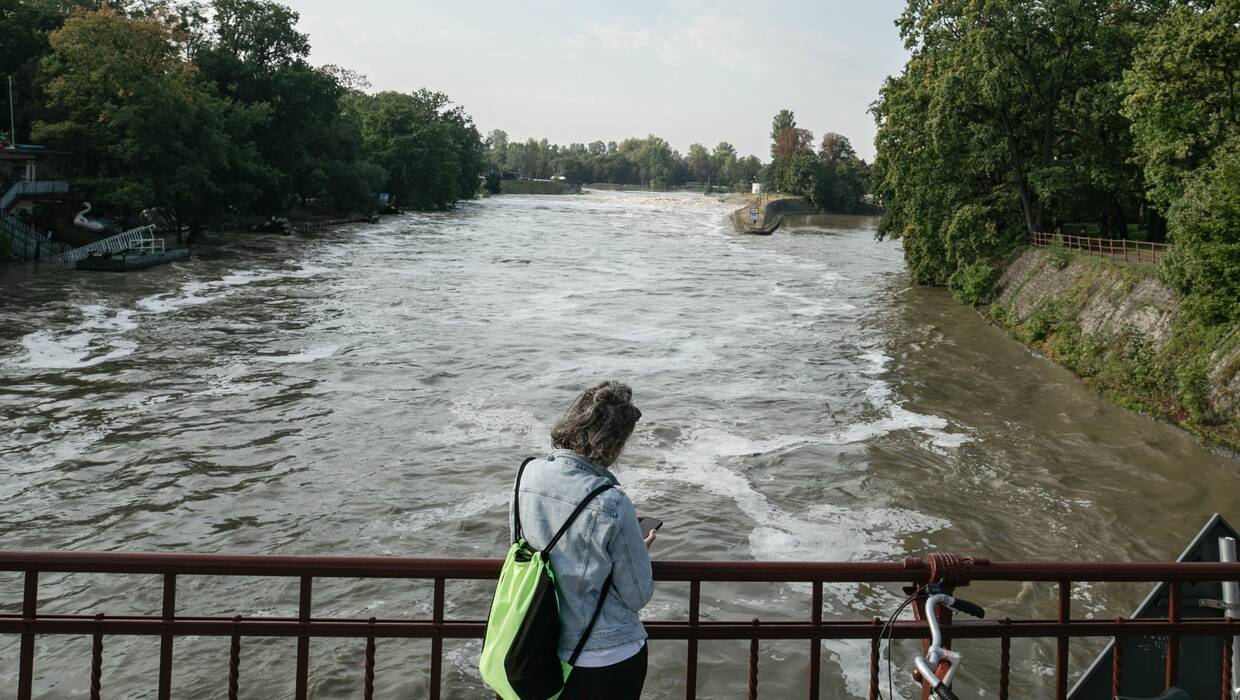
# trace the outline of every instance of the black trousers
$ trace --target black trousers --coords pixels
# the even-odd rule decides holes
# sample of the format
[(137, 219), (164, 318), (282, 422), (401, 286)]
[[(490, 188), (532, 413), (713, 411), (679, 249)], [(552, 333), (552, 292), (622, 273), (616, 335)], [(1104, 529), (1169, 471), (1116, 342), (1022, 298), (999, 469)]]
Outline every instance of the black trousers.
[(565, 688), (560, 696), (560, 700), (639, 700), (647, 671), (648, 656), (647, 646), (643, 645), (640, 651), (624, 661), (609, 666), (593, 668), (574, 668), (570, 674)]

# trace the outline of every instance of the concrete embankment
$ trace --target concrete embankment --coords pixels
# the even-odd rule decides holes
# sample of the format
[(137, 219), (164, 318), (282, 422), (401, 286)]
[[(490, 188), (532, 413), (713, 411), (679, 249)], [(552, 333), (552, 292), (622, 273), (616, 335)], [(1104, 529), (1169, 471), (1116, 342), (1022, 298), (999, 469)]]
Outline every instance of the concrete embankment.
[(1054, 250), (1030, 248), (1011, 260), (1000, 278), (995, 299), (986, 312), (990, 319), (1009, 330), (1015, 338), (1077, 373), (1085, 381), (1125, 407), (1172, 421), (1210, 441), (1240, 450), (1240, 323), (1206, 325), (1183, 313), (1181, 295), (1159, 282), (1153, 265), (1090, 258)]
[[(805, 199), (776, 195), (760, 197), (754, 196), (743, 206), (732, 213), (730, 218), (735, 229), (738, 233), (769, 235), (779, 228), (785, 216), (789, 215), (812, 214), (817, 210)], [(754, 207), (760, 209), (757, 224), (753, 223), (751, 211)]]

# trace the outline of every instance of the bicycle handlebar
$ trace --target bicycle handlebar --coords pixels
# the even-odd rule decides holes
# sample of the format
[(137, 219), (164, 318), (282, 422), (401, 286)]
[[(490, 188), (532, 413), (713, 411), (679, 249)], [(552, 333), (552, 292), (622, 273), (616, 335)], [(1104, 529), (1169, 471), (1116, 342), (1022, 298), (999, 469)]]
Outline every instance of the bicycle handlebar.
[[(930, 644), (924, 657), (920, 656), (915, 658), (915, 664), (919, 673), (924, 681), (930, 684), (931, 689), (940, 700), (958, 700), (950, 687), (961, 661), (961, 654), (942, 647), (942, 635), (937, 616), (938, 605), (944, 605), (960, 612), (979, 618), (984, 618), (985, 612), (983, 608), (971, 602), (942, 593), (935, 593), (927, 597), (925, 604), (925, 616), (931, 635)], [(947, 669), (941, 678), (935, 670), (941, 664), (945, 664)]]
[(946, 605), (958, 611), (980, 619), (984, 618), (985, 614), (985, 610), (981, 607), (969, 601), (958, 598), (954, 598)]

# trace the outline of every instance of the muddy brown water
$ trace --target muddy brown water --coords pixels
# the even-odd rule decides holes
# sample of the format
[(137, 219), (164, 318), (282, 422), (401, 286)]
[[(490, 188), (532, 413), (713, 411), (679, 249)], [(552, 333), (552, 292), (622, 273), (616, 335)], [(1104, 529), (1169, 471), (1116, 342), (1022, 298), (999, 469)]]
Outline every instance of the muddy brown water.
[[(503, 554), (508, 488), (521, 457), (548, 449), (548, 427), (579, 387), (602, 376), (627, 379), (645, 416), (616, 473), (641, 511), (666, 520), (654, 556), (674, 559), (895, 560), (940, 549), (1007, 559), (1170, 560), (1215, 510), (1240, 518), (1236, 462), (1209, 452), (1178, 429), (1116, 407), (938, 291), (911, 287), (896, 243), (875, 241), (870, 217), (820, 217), (796, 222), (768, 238), (731, 234), (727, 207), (703, 196), (592, 192), (570, 197), (499, 197), (464, 204), (454, 213), (408, 216), (300, 236), (208, 236), (188, 263), (127, 275), (8, 268), (0, 276), (0, 533), (4, 548), (479, 557)], [(39, 605), (44, 612), (156, 613), (161, 595), (157, 577), (45, 576)], [(292, 615), (296, 609), (296, 582), (183, 577), (178, 600), (182, 614)], [(430, 586), (401, 582), (324, 581), (315, 588), (316, 615), (428, 617)], [(806, 585), (705, 584), (704, 619), (809, 619)], [(88, 688), (90, 639), (43, 637), (37, 642), (36, 685), (40, 698), (78, 697)], [(219, 698), (226, 691), (228, 640), (189, 637), (177, 642), (174, 697)], [(103, 689), (114, 697), (152, 697), (158, 641), (109, 639), (105, 645)], [(291, 697), (294, 641), (246, 640), (240, 679), (243, 697)], [(315, 640), (311, 651), (313, 697), (346, 698), (360, 695), (362, 641)], [(382, 698), (426, 693), (428, 642), (380, 640), (376, 681)], [(735, 697), (744, 691), (747, 642), (702, 643), (699, 697)], [(763, 644), (759, 688), (765, 698), (806, 692), (807, 642)], [(868, 643), (825, 642), (824, 697), (863, 697)], [(885, 617), (899, 601), (893, 586), (839, 585), (826, 590), (827, 619)], [(1051, 615), (1055, 594), (1050, 586), (988, 585), (970, 590), (996, 616)], [(1014, 642), (1015, 691), (1019, 697), (1049, 697), (1054, 642)], [(446, 642), (445, 697), (485, 697), (475, 670), (478, 642)], [(646, 698), (681, 697), (685, 643), (655, 642)], [(968, 642), (961, 697), (989, 697), (997, 683), (997, 642)], [(1074, 613), (1108, 617), (1129, 612), (1143, 588), (1093, 586), (1075, 591)], [(487, 585), (451, 584), (448, 616), (477, 619), (486, 614)], [(660, 585), (647, 617), (684, 618), (688, 586)], [(17, 676), (16, 639), (0, 640), (0, 683), (12, 688)], [(18, 575), (0, 575), (0, 610), (15, 613), (21, 600)], [(896, 691), (908, 694), (909, 647), (896, 646)], [(1073, 668), (1083, 669), (1094, 646), (1073, 644)]]

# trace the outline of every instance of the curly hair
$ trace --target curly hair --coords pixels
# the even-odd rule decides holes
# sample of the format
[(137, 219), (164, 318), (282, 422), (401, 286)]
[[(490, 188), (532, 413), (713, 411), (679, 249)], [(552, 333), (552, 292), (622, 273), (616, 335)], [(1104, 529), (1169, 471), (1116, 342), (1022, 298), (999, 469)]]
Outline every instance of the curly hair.
[(617, 460), (641, 415), (640, 410), (632, 404), (632, 390), (627, 384), (608, 379), (589, 388), (578, 397), (551, 430), (552, 443), (556, 448), (569, 449), (604, 467), (609, 467)]

